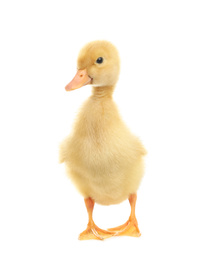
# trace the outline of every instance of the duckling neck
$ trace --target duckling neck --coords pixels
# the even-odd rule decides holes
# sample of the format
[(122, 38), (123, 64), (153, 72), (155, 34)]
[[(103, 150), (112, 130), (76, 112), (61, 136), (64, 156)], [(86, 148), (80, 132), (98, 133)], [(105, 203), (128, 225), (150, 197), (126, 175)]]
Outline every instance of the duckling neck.
[(109, 97), (111, 98), (115, 87), (113, 86), (106, 86), (102, 87), (93, 87), (92, 92), (92, 97), (96, 98), (100, 98)]

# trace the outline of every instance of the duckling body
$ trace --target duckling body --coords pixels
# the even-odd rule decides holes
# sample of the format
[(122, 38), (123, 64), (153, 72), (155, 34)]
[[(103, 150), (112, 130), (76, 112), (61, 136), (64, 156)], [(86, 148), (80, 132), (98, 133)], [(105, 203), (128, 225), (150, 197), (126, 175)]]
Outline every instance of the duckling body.
[(90, 197), (100, 204), (104, 205), (115, 204), (119, 203), (128, 198), (129, 194), (136, 192), (140, 183), (143, 173), (143, 155), (146, 153), (138, 138), (131, 133), (122, 120), (110, 93), (112, 87), (101, 87), (93, 89), (93, 94), (84, 104), (78, 116), (72, 135), (65, 140), (61, 149), (62, 159), (66, 164), (68, 174), (73, 181), (80, 192), (85, 197)]
[[(140, 236), (140, 233), (135, 215), (136, 193), (144, 173), (143, 158), (146, 152), (139, 139), (133, 135), (122, 120), (112, 96), (119, 74), (120, 63), (118, 53), (115, 47), (110, 43), (106, 41), (96, 41), (88, 44), (82, 49), (79, 55), (77, 64), (79, 68), (74, 79), (64, 88), (68, 91), (74, 90), (88, 84), (93, 86), (92, 94), (89, 98), (83, 105), (75, 122), (72, 133), (63, 141), (60, 147), (60, 161), (65, 163), (67, 172), (73, 182), (85, 199), (85, 203), (88, 213), (89, 221), (86, 230), (80, 234), (79, 239), (101, 239), (116, 235)], [(128, 221), (121, 226), (106, 231), (101, 229), (94, 224), (92, 214), (95, 202), (104, 205), (116, 204), (121, 202), (128, 198), (131, 206), (131, 213)]]

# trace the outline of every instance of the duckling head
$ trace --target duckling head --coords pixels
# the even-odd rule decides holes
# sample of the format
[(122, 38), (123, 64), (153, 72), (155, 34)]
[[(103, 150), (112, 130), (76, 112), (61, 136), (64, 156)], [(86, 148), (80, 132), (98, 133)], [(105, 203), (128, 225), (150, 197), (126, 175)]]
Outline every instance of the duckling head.
[(73, 80), (64, 88), (68, 91), (74, 90), (89, 84), (95, 87), (102, 87), (115, 86), (119, 76), (120, 66), (120, 61), (118, 52), (114, 45), (107, 41), (93, 41), (84, 46), (80, 52), (78, 57), (77, 64), (77, 72)]

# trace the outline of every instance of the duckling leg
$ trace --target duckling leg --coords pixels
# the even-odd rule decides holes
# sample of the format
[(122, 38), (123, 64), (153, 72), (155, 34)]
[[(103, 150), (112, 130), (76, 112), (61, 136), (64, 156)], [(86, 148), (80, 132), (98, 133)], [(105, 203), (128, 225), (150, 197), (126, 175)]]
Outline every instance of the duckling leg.
[(141, 234), (138, 227), (138, 223), (135, 214), (135, 208), (137, 196), (136, 194), (132, 194), (129, 196), (129, 200), (131, 208), (131, 213), (129, 218), (127, 222), (124, 224), (120, 226), (113, 228), (107, 229), (110, 231), (116, 232), (115, 236), (132, 236), (137, 237), (141, 236)]
[(116, 232), (104, 230), (99, 228), (94, 222), (92, 216), (94, 205), (95, 203), (93, 202), (95, 201), (90, 198), (86, 198), (85, 200), (85, 204), (87, 209), (88, 215), (89, 220), (88, 223), (86, 230), (82, 232), (79, 236), (79, 239), (82, 240), (87, 240), (92, 239), (103, 240), (104, 238), (108, 238), (114, 235)]

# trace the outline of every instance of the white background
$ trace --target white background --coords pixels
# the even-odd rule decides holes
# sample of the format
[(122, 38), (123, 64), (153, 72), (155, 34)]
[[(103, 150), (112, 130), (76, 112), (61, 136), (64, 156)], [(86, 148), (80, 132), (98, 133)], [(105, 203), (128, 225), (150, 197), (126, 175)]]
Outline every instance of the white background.
[[(206, 259), (206, 223), (205, 202), (206, 196), (205, 183), (206, 165), (205, 161), (206, 133), (205, 115), (206, 109), (205, 95), (206, 81), (206, 15), (205, 1), (185, 1), (181, 0), (163, 1), (106, 1), (71, 1), (1, 1), (0, 8), (0, 111), (1, 115), (0, 154), (0, 254), (1, 260), (14, 259), (116, 259), (120, 258), (129, 259)], [(80, 105), (90, 94), (90, 85), (70, 93), (65, 92), (64, 87), (73, 77), (76, 71), (76, 59), (79, 50), (85, 43), (98, 39), (105, 39), (114, 43), (119, 50), (122, 63), (121, 74), (114, 96), (124, 119), (135, 134), (140, 137), (148, 151), (145, 177), (139, 190), (136, 213), (142, 235), (140, 238), (118, 237), (102, 241), (78, 241), (78, 234), (86, 228), (87, 215), (83, 199), (66, 176), (63, 165), (58, 165), (58, 145), (65, 136), (69, 134), (74, 119)], [(108, 207), (96, 205), (93, 218), (100, 227), (105, 228), (111, 227), (124, 223), (129, 216), (130, 208), (127, 201), (117, 205)]]

